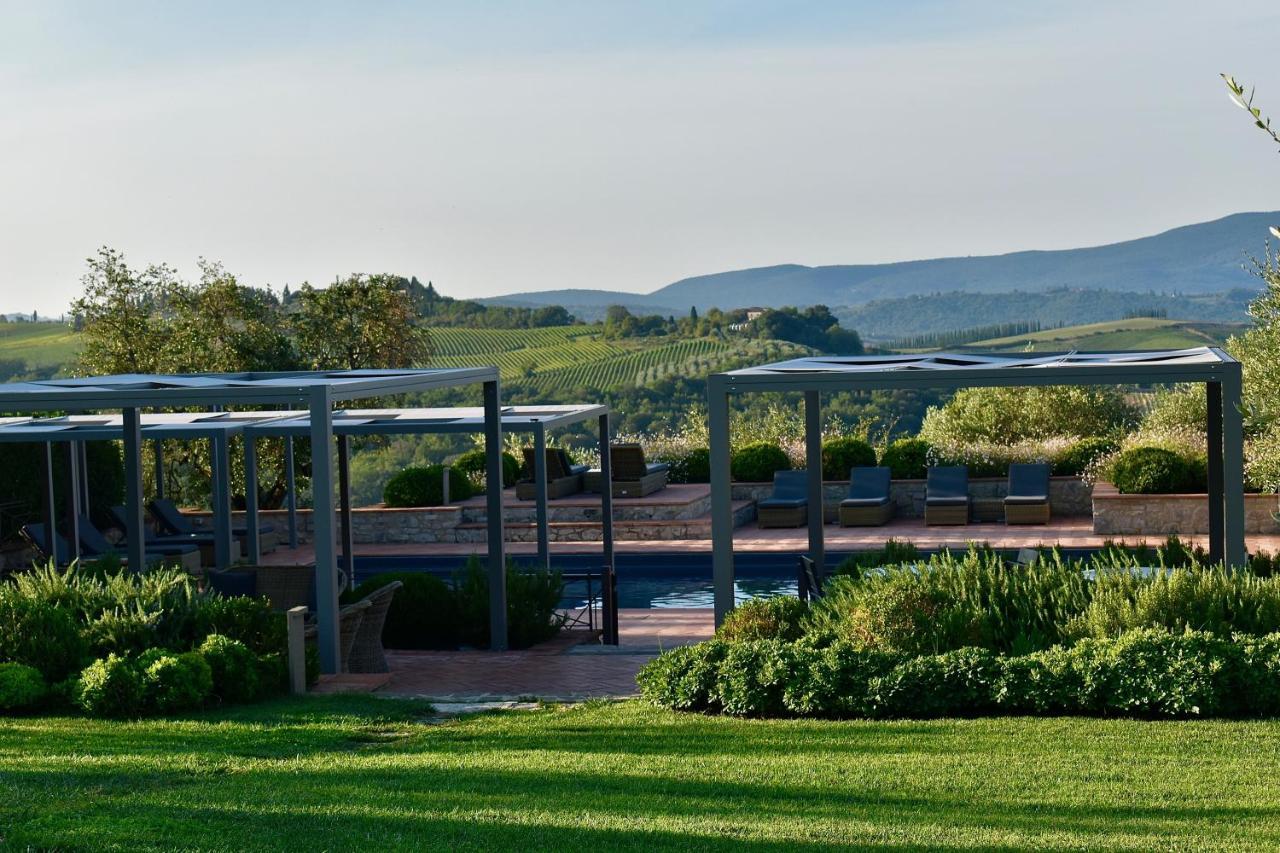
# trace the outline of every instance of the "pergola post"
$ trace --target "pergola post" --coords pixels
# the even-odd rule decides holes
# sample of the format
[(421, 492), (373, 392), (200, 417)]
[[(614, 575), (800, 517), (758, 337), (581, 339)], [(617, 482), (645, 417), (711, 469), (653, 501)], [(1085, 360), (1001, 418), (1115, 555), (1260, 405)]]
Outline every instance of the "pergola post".
[(126, 534), (129, 564), (133, 571), (138, 572), (145, 570), (145, 531), (143, 513), (143, 496), (141, 419), (137, 408), (130, 407), (122, 409), (125, 486)]
[(805, 391), (805, 449), (806, 453), (809, 555), (814, 564), (814, 568), (817, 578), (821, 581), (825, 572), (824, 514), (820, 392), (812, 389)]
[(297, 500), (293, 436), (285, 436), (284, 441), (284, 452), (286, 487), (287, 492), (286, 499), (288, 533), (289, 537), (289, 549), (298, 549)]
[(533, 467), (538, 559), (543, 568), (550, 568), (546, 453), (546, 432), (544, 424), (538, 423), (534, 429), (534, 440)]
[(341, 551), (349, 589), (355, 587), (354, 548), (351, 496), (349, 470), (349, 437), (344, 434), (336, 436), (338, 464)]
[(80, 502), (85, 514), (92, 515), (87, 450), (87, 442), (77, 442), (78, 453), (80, 494)]
[(333, 435), (330, 390), (325, 386), (315, 386), (311, 391), (309, 399), (313, 504), (314, 543), (317, 601), (318, 642), (321, 670), (328, 675), (341, 672), (338, 594), (338, 570), (335, 551), (333, 476)]
[(717, 627), (722, 623), (734, 606), (734, 574), (732, 496), (730, 478), (730, 444), (728, 402), (726, 386), (723, 377), (715, 375), (708, 378), (708, 405), (713, 579), (715, 622)]
[(1247, 559), (1244, 530), (1243, 457), (1242, 389), (1241, 365), (1235, 361), (1223, 364), (1224, 371), (1221, 385), (1223, 412), (1223, 486), (1225, 493), (1225, 560), (1228, 567), (1240, 568), (1245, 566)]
[(261, 557), (261, 547), (258, 518), (259, 506), (255, 440), (251, 434), (245, 433), (244, 438), (244, 454), (243, 459), (245, 484), (246, 560), (252, 565), (258, 565)]
[(80, 487), (78, 472), (79, 466), (79, 456), (75, 441), (63, 442), (65, 502), (64, 509), (66, 538), (70, 549), (68, 563), (78, 559), (81, 551), (79, 539)]
[(1205, 382), (1207, 418), (1206, 430), (1207, 440), (1208, 522), (1209, 561), (1215, 564), (1223, 561), (1225, 554), (1225, 506), (1224, 483), (1222, 385), (1216, 381)]
[(599, 415), (599, 439), (600, 455), (602, 548), (605, 571), (601, 581), (609, 586), (602, 598), (609, 606), (609, 612), (604, 615), (605, 630), (603, 639), (606, 644), (619, 645), (619, 626), (617, 621), (616, 574), (613, 533), (611, 450), (611, 434), (609, 413)]
[(233, 542), (230, 500), (230, 471), (228, 441), (226, 433), (216, 432), (210, 438), (212, 478), (211, 499), (215, 538), (215, 566), (219, 569), (226, 569), (232, 564)]
[(163, 439), (157, 439), (153, 442), (154, 462), (154, 474), (155, 482), (154, 493), (156, 498), (163, 500), (165, 497), (165, 467), (164, 460)]
[(43, 442), (42, 484), (42, 519), (45, 530), (45, 540), (43, 547), (55, 566), (59, 564), (60, 555), (56, 546), (57, 539), (56, 528), (56, 497), (54, 480), (52, 442)]
[(504, 543), (502, 473), (502, 428), (499, 381), (494, 379), (483, 383), (486, 462), (486, 483), (495, 485), (486, 488), (487, 539), (488, 545), (490, 600), (490, 650), (503, 652), (508, 646), (506, 570)]

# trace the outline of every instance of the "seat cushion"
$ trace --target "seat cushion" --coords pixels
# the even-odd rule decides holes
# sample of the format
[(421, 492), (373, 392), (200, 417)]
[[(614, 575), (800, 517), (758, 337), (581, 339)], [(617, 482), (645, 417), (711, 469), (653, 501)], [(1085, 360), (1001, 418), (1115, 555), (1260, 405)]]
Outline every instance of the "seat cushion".
[(1048, 495), (1009, 495), (1004, 500), (1005, 504), (1020, 505), (1032, 505), (1048, 503)]
[(966, 496), (949, 496), (947, 497), (930, 497), (926, 498), (926, 505), (931, 506), (960, 506), (967, 505), (970, 499)]
[(841, 501), (840, 506), (856, 508), (861, 507), (873, 507), (885, 505), (890, 501), (887, 497), (881, 497), (877, 498), (847, 498)]
[(760, 500), (757, 504), (758, 508), (773, 509), (788, 509), (799, 508), (807, 506), (807, 500), (804, 498), (779, 498), (773, 497)]
[(256, 592), (256, 573), (252, 571), (211, 571), (207, 576), (210, 586), (224, 596), (254, 596)]

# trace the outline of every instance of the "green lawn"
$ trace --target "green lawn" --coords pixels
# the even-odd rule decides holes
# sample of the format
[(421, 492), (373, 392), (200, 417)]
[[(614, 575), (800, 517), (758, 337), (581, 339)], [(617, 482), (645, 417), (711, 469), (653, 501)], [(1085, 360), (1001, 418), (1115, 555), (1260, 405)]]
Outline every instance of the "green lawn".
[(485, 715), (442, 722), (424, 721), (422, 705), (361, 696), (281, 701), (244, 710), (168, 722), (113, 723), (71, 718), (6, 719), (0, 725), (0, 829), (5, 847), (75, 849), (601, 849), (805, 849), (831, 845), (865, 848), (1274, 849), (1280, 845), (1280, 793), (1274, 778), (1280, 755), (1280, 722), (1155, 723), (1074, 719), (1008, 719), (893, 723), (735, 720), (658, 711), (636, 703)]

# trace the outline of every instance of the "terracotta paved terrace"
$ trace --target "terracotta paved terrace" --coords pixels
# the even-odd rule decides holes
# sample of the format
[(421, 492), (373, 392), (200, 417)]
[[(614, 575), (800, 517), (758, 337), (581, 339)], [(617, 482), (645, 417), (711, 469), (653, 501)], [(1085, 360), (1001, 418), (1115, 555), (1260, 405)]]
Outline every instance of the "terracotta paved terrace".
[(551, 700), (573, 700), (626, 697), (636, 694), (635, 676), (639, 669), (662, 649), (704, 640), (713, 634), (713, 615), (710, 609), (682, 609), (652, 610), (620, 609), (620, 647), (602, 647), (584, 631), (566, 631), (553, 640), (527, 650), (498, 653), (483, 651), (389, 651), (390, 679), (377, 692), (387, 695), (418, 696), (449, 702), (500, 701), (532, 697)]

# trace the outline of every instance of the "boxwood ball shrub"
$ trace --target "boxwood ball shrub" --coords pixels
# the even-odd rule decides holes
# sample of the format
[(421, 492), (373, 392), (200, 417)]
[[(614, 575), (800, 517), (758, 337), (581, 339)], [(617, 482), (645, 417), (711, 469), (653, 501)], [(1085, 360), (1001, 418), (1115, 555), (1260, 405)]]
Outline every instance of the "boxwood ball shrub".
[(922, 479), (926, 477), (930, 443), (920, 438), (901, 438), (890, 443), (885, 449), (880, 460), (881, 465), (890, 468), (892, 479)]
[(190, 710), (198, 708), (206, 701), (213, 689), (213, 680), (211, 667), (200, 654), (193, 652), (174, 653), (161, 649), (152, 649), (143, 653), (137, 663), (142, 675), (144, 705), (148, 711), (165, 714)]
[(392, 572), (375, 575), (344, 595), (344, 600), (358, 601), (391, 582), (400, 581), (404, 586), (396, 592), (389, 609), (383, 631), (383, 645), (392, 649), (455, 649), (459, 642), (460, 629), (457, 599), (451, 586), (443, 580), (433, 575), (419, 572)]
[(225, 704), (251, 701), (259, 695), (258, 658), (243, 643), (222, 635), (212, 634), (207, 637), (197, 651), (209, 667), (212, 680), (211, 696)]
[(1112, 462), (1108, 473), (1113, 483), (1122, 494), (1160, 494), (1184, 492), (1194, 488), (1194, 471), (1183, 456), (1167, 448), (1152, 446), (1141, 446), (1124, 451)]
[(705, 447), (695, 447), (690, 449), (685, 454), (666, 460), (670, 467), (668, 480), (672, 483), (708, 483), (710, 479), (710, 458), (709, 449)]
[(1118, 446), (1115, 441), (1104, 437), (1091, 437), (1081, 439), (1071, 444), (1052, 460), (1052, 473), (1059, 476), (1078, 476), (1084, 474), (1095, 461), (1115, 451)]
[[(473, 484), (484, 484), (487, 468), (487, 452), (481, 448), (476, 448), (460, 455), (451, 465), (454, 470), (464, 473)], [(522, 465), (520, 461), (509, 452), (504, 451), (501, 455), (502, 461), (502, 475), (504, 488), (514, 486), (519, 478)], [(452, 492), (454, 483), (451, 479), (451, 490)]]
[(38, 706), (45, 698), (48, 692), (48, 687), (43, 677), (35, 667), (17, 663), (0, 663), (0, 712), (11, 713), (28, 711)]
[(734, 480), (741, 482), (771, 482), (776, 471), (791, 469), (791, 464), (784, 450), (776, 444), (761, 441), (749, 444), (733, 452), (731, 459), (731, 473)]
[[(384, 503), (389, 507), (430, 507), (443, 505), (443, 465), (438, 465), (408, 467), (394, 475), (386, 484), (383, 495)], [(470, 480), (465, 476), (450, 476), (450, 501), (461, 501), (471, 497), (473, 492)]]
[(86, 666), (80, 675), (75, 696), (76, 703), (89, 715), (103, 717), (130, 717), (139, 715), (143, 708), (144, 688), (142, 674), (135, 660), (112, 653)]
[(0, 584), (0, 660), (28, 665), (37, 668), (51, 684), (81, 671), (88, 661), (88, 644), (72, 610), (57, 606), (54, 602), (27, 597), (12, 583)]
[(844, 480), (849, 478), (851, 467), (867, 467), (876, 465), (876, 455), (874, 449), (865, 441), (852, 437), (840, 437), (822, 443), (822, 459), (823, 477), (827, 480)]

